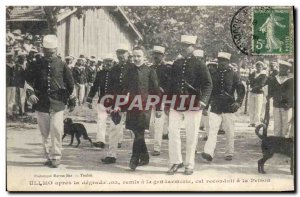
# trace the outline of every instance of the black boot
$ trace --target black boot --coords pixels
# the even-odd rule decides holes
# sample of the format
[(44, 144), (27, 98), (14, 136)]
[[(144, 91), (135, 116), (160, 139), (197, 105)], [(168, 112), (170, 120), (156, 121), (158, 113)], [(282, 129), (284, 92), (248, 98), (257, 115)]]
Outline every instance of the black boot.
[(143, 153), (140, 155), (140, 159), (138, 165), (139, 166), (148, 165), (149, 163), (149, 154), (147, 153)]
[(132, 156), (129, 164), (129, 168), (133, 170), (135, 170), (137, 167), (139, 163), (139, 158), (135, 156)]

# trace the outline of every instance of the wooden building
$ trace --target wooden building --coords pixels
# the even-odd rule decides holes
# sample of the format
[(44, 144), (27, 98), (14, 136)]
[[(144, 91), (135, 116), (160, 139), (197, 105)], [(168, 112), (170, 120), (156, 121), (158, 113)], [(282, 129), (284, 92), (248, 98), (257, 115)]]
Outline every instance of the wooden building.
[[(70, 7), (69, 6), (61, 8), (57, 21), (57, 34), (59, 41), (58, 53), (59, 53), (63, 56), (71, 55), (77, 57), (81, 54), (89, 57), (93, 55), (99, 58), (104, 58), (106, 54), (110, 53), (115, 54), (116, 47), (121, 43), (126, 43), (131, 47), (135, 44), (136, 40), (142, 40), (142, 36), (136, 28), (130, 21), (121, 7), (117, 6), (106, 6), (76, 7)], [(8, 26), (11, 30), (17, 29), (21, 29), (23, 34), (27, 32), (34, 34), (45, 34), (47, 31), (47, 22), (43, 6), (13, 6), (13, 7), (6, 21)]]
[(79, 10), (76, 8), (71, 11), (64, 13), (58, 17), (58, 22), (57, 35), (59, 39), (59, 44), (58, 51), (62, 56), (71, 55), (77, 57), (81, 54), (89, 57), (93, 55), (99, 58), (104, 58), (106, 54), (110, 53), (115, 54), (116, 49), (120, 43), (125, 43), (132, 47), (135, 43), (136, 40), (142, 39), (141, 35), (134, 25), (130, 21), (125, 14), (122, 8), (117, 6), (112, 7), (92, 7), (83, 11), (81, 17), (78, 17)]

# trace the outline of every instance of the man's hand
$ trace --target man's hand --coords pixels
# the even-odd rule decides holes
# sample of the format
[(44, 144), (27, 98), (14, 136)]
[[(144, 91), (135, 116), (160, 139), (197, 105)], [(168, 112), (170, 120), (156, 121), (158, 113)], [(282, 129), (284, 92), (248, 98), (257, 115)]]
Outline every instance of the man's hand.
[(204, 110), (206, 106), (203, 102), (199, 101), (201, 102), (199, 102), (200, 110)]
[(233, 110), (233, 111), (237, 111), (240, 107), (241, 106), (238, 102), (234, 102), (231, 106)]
[(204, 116), (208, 116), (208, 112), (207, 109), (203, 109), (202, 114)]
[(92, 103), (87, 103), (89, 109), (93, 109)]
[(156, 118), (160, 118), (162, 116), (162, 112), (160, 111), (156, 111)]
[(31, 104), (35, 104), (40, 100), (36, 97), (38, 96), (32, 95), (28, 98), (28, 100)]
[(120, 112), (121, 110), (121, 108), (119, 107), (115, 107), (113, 111), (116, 112)]
[(72, 97), (74, 98), (69, 98), (68, 102), (68, 106), (69, 112), (70, 112), (74, 111), (76, 104), (76, 97)]

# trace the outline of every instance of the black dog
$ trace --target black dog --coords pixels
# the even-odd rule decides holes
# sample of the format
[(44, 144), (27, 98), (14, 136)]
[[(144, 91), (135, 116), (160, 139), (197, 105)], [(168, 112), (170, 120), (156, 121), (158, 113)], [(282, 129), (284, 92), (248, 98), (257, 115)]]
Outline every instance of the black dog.
[[(274, 153), (278, 153), (283, 154), (291, 158), (291, 163), (290, 167), (291, 173), (292, 175), (294, 173), (293, 162), (294, 164), (293, 152), (294, 146), (294, 142), (292, 138), (288, 138), (273, 136), (267, 136), (267, 128), (265, 124), (261, 124), (256, 127), (255, 132), (257, 136), (261, 139), (262, 139), (261, 149), (262, 149), (263, 158), (259, 160), (258, 161), (258, 172), (261, 173), (265, 174), (264, 167), (265, 162), (269, 159), (273, 157)], [(259, 134), (259, 130), (263, 127), (263, 135)]]
[(66, 118), (64, 121), (64, 133), (62, 139), (63, 140), (66, 136), (67, 135), (71, 135), (71, 141), (69, 145), (70, 147), (73, 144), (74, 136), (76, 136), (77, 142), (78, 142), (76, 146), (77, 147), (78, 147), (80, 143), (80, 140), (81, 134), (85, 140), (89, 140), (91, 144), (92, 147), (93, 145), (92, 140), (89, 138), (86, 130), (83, 124), (79, 123), (73, 123), (72, 119), (70, 118)]

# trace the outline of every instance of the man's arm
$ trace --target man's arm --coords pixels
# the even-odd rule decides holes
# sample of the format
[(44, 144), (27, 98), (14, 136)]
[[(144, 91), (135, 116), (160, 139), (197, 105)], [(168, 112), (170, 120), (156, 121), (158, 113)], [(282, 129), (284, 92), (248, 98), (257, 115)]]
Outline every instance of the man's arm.
[(100, 81), (101, 75), (100, 77), (100, 72), (98, 72), (96, 76), (96, 78), (94, 82), (92, 87), (91, 88), (89, 93), (88, 94), (87, 102), (90, 103), (92, 103), (92, 100), (94, 96), (95, 96), (98, 91), (100, 85)]
[(199, 85), (201, 92), (200, 99), (201, 105), (207, 106), (209, 99), (210, 98), (213, 87), (211, 76), (209, 71), (206, 65), (202, 62), (199, 65), (200, 76), (199, 77), (200, 80), (199, 81), (200, 84)]
[(233, 78), (233, 83), (234, 89), (235, 89), (237, 93), (237, 97), (236, 102), (240, 104), (240, 106), (242, 105), (244, 97), (245, 97), (245, 88), (240, 79), (239, 75), (236, 73), (234, 73)]

